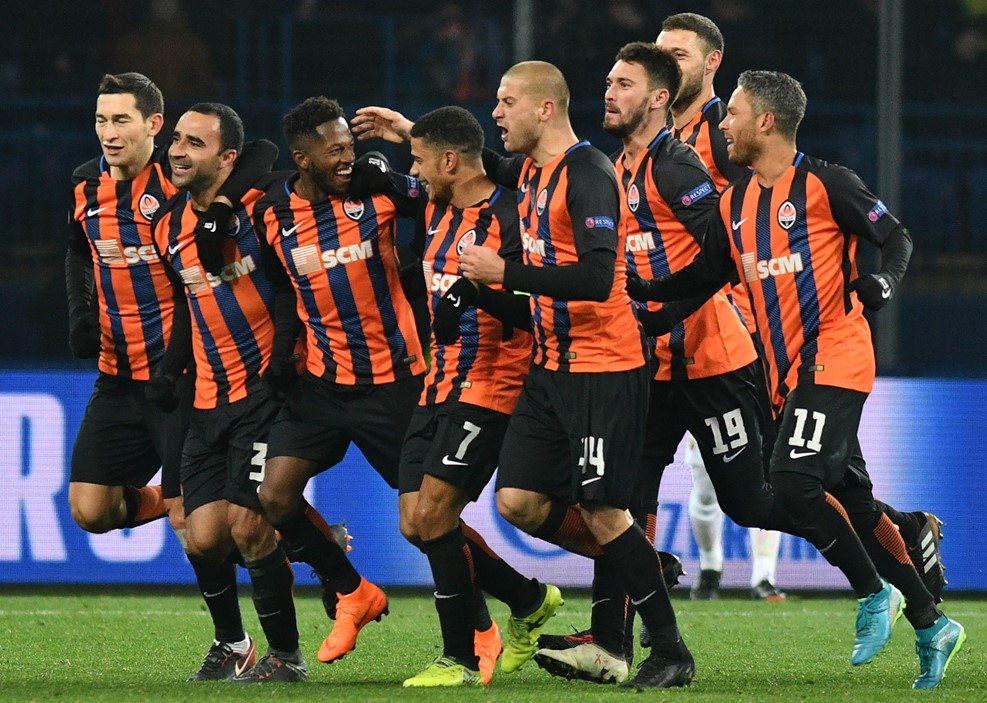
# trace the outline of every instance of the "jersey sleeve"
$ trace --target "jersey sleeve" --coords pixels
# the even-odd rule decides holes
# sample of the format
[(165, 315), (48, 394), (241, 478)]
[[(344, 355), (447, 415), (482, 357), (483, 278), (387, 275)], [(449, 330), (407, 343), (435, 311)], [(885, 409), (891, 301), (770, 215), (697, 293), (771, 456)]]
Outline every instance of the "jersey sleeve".
[(616, 253), (618, 241), (617, 226), (620, 211), (618, 190), (615, 173), (605, 156), (599, 153), (599, 162), (575, 160), (568, 165), (568, 178), (566, 199), (577, 255), (582, 255), (592, 250), (601, 249)]
[(497, 215), (501, 230), (501, 240), (499, 252), (500, 257), (508, 261), (522, 262), (523, 258), (523, 249), (520, 234), (520, 230), (516, 207), (511, 204), (511, 208), (501, 208)]
[(427, 195), (419, 180), (412, 176), (391, 171), (387, 174), (388, 178), (388, 183), (383, 192), (395, 205), (398, 215), (409, 218), (416, 217), (427, 201)]
[(482, 163), (489, 178), (496, 183), (512, 190), (517, 190), (525, 159), (524, 155), (516, 155), (509, 157), (500, 154), (484, 146), (482, 153)]
[(653, 159), (652, 173), (660, 195), (669, 205), (674, 215), (694, 237), (697, 241), (701, 242), (711, 218), (716, 215), (719, 196), (712, 178), (698, 156), (691, 149), (683, 148), (673, 155), (673, 168), (663, 168), (660, 159)]
[(824, 170), (823, 180), (829, 199), (834, 221), (845, 233), (858, 235), (872, 242), (878, 246), (882, 246), (888, 236), (900, 223), (896, 217), (889, 212), (883, 202), (870, 192), (857, 175), (851, 170), (841, 167), (830, 167)]

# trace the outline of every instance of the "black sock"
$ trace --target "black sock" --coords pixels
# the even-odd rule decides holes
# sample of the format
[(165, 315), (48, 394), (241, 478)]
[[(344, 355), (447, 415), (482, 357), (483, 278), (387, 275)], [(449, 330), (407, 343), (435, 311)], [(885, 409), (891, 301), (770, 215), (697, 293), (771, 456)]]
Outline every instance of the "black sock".
[(492, 625), (492, 619), (489, 611), (484, 593), (479, 587), (474, 586), (474, 629), (481, 632), (489, 630)]
[(906, 605), (904, 614), (915, 629), (922, 629), (931, 626), (941, 614), (928, 590), (912, 564), (902, 543), (898, 539), (895, 527), (886, 513), (876, 512), (871, 514), (854, 513), (851, 517), (854, 527), (879, 574), (899, 589), (905, 598)]
[(466, 543), (469, 548), (475, 574), (476, 585), (508, 606), (513, 613), (524, 611), (532, 612), (540, 606), (544, 597), (537, 580), (525, 577), (497, 555), (487, 544), (482, 536), (465, 523), (460, 524)]
[(305, 510), (307, 504), (303, 502), (298, 511), (285, 521), (274, 525), (290, 548), (296, 558), (312, 566), (322, 581), (341, 594), (350, 594), (360, 585), (361, 577), (337, 543), (331, 537), (327, 537), (308, 517)]
[(797, 521), (794, 533), (812, 543), (830, 564), (841, 570), (859, 599), (880, 591), (883, 585), (872, 561), (851, 524), (844, 508), (834, 497), (823, 490), (819, 479), (803, 474), (785, 471), (772, 473), (772, 484), (782, 508)]
[(198, 587), (209, 612), (215, 628), (215, 641), (231, 643), (243, 641), (245, 635), (239, 605), (235, 566), (228, 561), (218, 562), (201, 557), (189, 555), (188, 559), (194, 571)]
[(477, 671), (479, 662), (474, 650), (474, 587), (467, 555), (468, 551), (461, 527), (457, 525), (455, 529), (433, 540), (423, 542), (421, 549), (428, 559), (436, 589), (435, 594), (435, 605), (441, 628), (445, 655)]
[(660, 560), (638, 524), (633, 524), (616, 538), (603, 546), (605, 560), (614, 570), (636, 609), (651, 633), (654, 647), (655, 639), (675, 641), (679, 639), (675, 615), (662, 578)]
[(879, 510), (886, 515), (898, 528), (902, 538), (906, 545), (914, 545), (917, 541), (920, 527), (916, 520), (915, 514), (910, 512), (904, 513), (885, 503), (875, 498), (874, 502)]
[(615, 655), (624, 656), (625, 625), (628, 601), (626, 593), (616, 571), (605, 557), (594, 561), (594, 572), (592, 585), (591, 628), (593, 642)]
[(284, 552), (280, 547), (276, 547), (270, 554), (256, 561), (246, 563), (253, 586), (253, 602), (270, 649), (287, 654), (295, 652), (298, 648), (298, 634), (295, 608), (292, 591), (294, 576)]

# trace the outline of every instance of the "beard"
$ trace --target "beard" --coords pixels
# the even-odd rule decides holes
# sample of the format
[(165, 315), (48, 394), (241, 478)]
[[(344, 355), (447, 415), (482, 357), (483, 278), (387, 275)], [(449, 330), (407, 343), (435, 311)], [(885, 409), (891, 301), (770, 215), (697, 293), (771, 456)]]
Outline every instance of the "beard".
[(729, 159), (733, 164), (744, 167), (750, 167), (756, 159), (760, 156), (762, 149), (760, 145), (755, 142), (753, 129), (737, 135), (742, 140), (734, 141), (732, 145), (732, 150), (729, 155)]
[(702, 90), (703, 86), (702, 79), (701, 75), (687, 77), (683, 76), (683, 81), (680, 87), (679, 92), (672, 104), (672, 109), (683, 109), (689, 106)]
[(620, 139), (624, 139), (638, 130), (645, 120), (647, 115), (646, 101), (635, 112), (631, 113), (619, 123), (608, 123), (605, 115), (602, 128), (607, 134)]

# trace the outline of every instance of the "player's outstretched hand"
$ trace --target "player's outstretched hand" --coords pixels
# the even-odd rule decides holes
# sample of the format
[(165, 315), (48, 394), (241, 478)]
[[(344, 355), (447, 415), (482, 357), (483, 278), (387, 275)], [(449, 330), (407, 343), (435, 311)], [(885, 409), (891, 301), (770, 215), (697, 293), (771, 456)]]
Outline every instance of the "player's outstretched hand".
[(460, 319), (462, 315), (476, 300), (478, 294), (476, 286), (470, 281), (464, 278), (459, 278), (448, 290), (439, 301), (435, 309), (433, 319), (433, 330), (436, 342), (445, 345), (454, 343), (460, 338)]
[(219, 276), (225, 264), (223, 251), (230, 229), (230, 224), (234, 215), (232, 207), (224, 202), (214, 201), (209, 206), (206, 211), (201, 214), (195, 230), (195, 240), (199, 258), (206, 271)]
[(629, 297), (633, 300), (641, 302), (648, 301), (650, 290), (649, 282), (643, 279), (634, 271), (628, 269), (626, 281), (626, 290)]
[(69, 344), (70, 350), (74, 357), (81, 359), (95, 358), (99, 356), (101, 348), (101, 334), (98, 320), (94, 314), (86, 313), (71, 321), (69, 333)]
[(414, 123), (399, 112), (385, 107), (375, 106), (367, 106), (357, 109), (355, 115), (350, 122), (351, 130), (358, 140), (377, 138), (396, 143), (410, 142), (410, 130)]
[(893, 295), (893, 287), (887, 276), (879, 273), (875, 274), (868, 274), (861, 276), (850, 283), (850, 290), (855, 291), (862, 304), (869, 310), (876, 311), (881, 309), (889, 302)]

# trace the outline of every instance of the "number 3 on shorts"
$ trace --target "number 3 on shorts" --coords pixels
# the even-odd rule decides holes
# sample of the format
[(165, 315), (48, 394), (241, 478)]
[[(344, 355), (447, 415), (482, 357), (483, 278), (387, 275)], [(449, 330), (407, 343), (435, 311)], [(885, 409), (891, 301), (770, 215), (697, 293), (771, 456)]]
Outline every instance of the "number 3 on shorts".
[(252, 447), (254, 454), (250, 465), (258, 468), (250, 472), (248, 476), (249, 480), (258, 483), (262, 483), (265, 475), (265, 468), (267, 448), (267, 443), (255, 442)]

